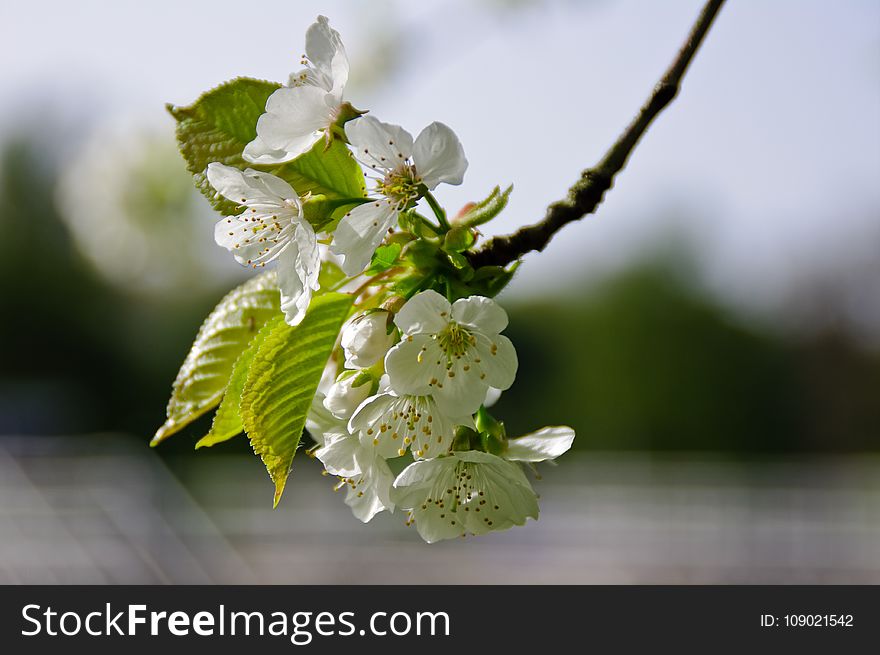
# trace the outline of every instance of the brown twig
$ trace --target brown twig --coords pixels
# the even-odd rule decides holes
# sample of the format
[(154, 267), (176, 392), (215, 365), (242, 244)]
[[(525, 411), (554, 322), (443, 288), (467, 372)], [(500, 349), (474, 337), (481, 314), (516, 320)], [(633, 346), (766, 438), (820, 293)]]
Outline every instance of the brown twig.
[(489, 265), (503, 266), (518, 259), (528, 251), (543, 250), (554, 234), (566, 224), (594, 212), (601, 202), (606, 191), (612, 187), (615, 176), (623, 169), (631, 152), (654, 119), (677, 95), (685, 72), (725, 0), (708, 0), (681, 49), (637, 115), (597, 165), (584, 171), (579, 180), (570, 188), (567, 199), (551, 204), (540, 222), (520, 229), (511, 235), (494, 237), (479, 250), (469, 255), (473, 267)]

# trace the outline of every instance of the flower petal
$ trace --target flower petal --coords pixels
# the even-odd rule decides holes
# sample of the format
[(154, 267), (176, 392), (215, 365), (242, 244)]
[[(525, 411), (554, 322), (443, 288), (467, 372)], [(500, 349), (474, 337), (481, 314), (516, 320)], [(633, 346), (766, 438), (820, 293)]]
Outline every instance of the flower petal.
[(243, 172), (254, 190), (263, 198), (283, 201), (283, 208), (298, 216), (302, 214), (302, 207), (299, 195), (289, 183), (280, 177), (267, 173), (248, 168)]
[(395, 505), (391, 499), (391, 491), (394, 477), (384, 459), (360, 447), (356, 454), (355, 458), (361, 470), (361, 474), (353, 480), (346, 495), (345, 502), (352, 510), (355, 517), (365, 523), (370, 521), (375, 515), (384, 510), (393, 511)]
[(518, 358), (514, 347), (510, 340), (503, 335), (495, 335), (491, 337), (475, 332), (474, 336), (477, 342), (475, 348), (480, 360), (479, 365), (481, 369), (486, 375), (485, 379), (487, 386), (491, 386), (503, 391), (509, 388), (514, 382), (518, 366)]
[(206, 177), (213, 188), (225, 198), (237, 204), (244, 204), (253, 192), (240, 169), (229, 166), (216, 162), (208, 163), (206, 171)]
[(452, 308), (452, 317), (458, 323), (466, 327), (474, 329), (487, 335), (494, 335), (503, 331), (508, 326), (508, 317), (504, 309), (492, 299), (484, 296), (472, 296), (454, 301)]
[(294, 228), (291, 224), (286, 225), (279, 231), (271, 231), (271, 238), (261, 236), (262, 232), (261, 227), (267, 219), (272, 218), (259, 214), (253, 214), (254, 221), (250, 222), (245, 218), (238, 216), (224, 218), (215, 224), (215, 240), (217, 244), (232, 252), (238, 262), (244, 265), (257, 266), (264, 265), (278, 257), (287, 245)]
[(325, 394), (319, 390), (313, 399), (306, 421), (306, 429), (319, 447), (324, 445), (335, 437), (347, 435), (345, 423), (332, 415), (323, 405)]
[(306, 220), (299, 220), (295, 227), (295, 235), (294, 239), (299, 248), (299, 255), (297, 261), (297, 266), (305, 286), (313, 290), (320, 289), (319, 278), (321, 261), (320, 256), (320, 250), (314, 230)]
[(503, 455), (505, 459), (515, 461), (538, 462), (555, 459), (570, 449), (576, 432), (571, 428), (566, 426), (558, 426), (556, 427), (546, 427), (537, 431), (508, 441), (507, 449)]
[[(382, 422), (383, 418), (388, 415), (398, 398), (394, 395), (390, 393), (380, 393), (367, 398), (360, 404), (351, 417), (348, 424), (349, 431), (353, 434), (361, 433), (366, 434), (368, 430), (373, 429)], [(385, 455), (387, 457), (397, 455)]]
[[(342, 373), (334, 384), (329, 389), (324, 400), (324, 406), (335, 416), (340, 419), (348, 420), (371, 394), (372, 385), (369, 381), (369, 375), (367, 381), (359, 380), (360, 375), (347, 371)], [(355, 382), (359, 382), (356, 387)]]
[(330, 27), (328, 19), (324, 16), (318, 16), (317, 21), (310, 26), (306, 33), (306, 54), (311, 63), (326, 80), (329, 84), (326, 90), (335, 94), (341, 98), (343, 88), (347, 82), (349, 71), (349, 62), (339, 33)]
[(320, 130), (327, 128), (332, 121), (332, 109), (327, 100), (327, 91), (314, 86), (307, 85), (292, 88), (283, 87), (275, 91), (268, 99), (265, 112), (257, 121), (257, 134), (268, 148), (283, 150), (293, 156), (297, 156), (306, 152), (321, 138)]
[(501, 390), (494, 387), (489, 387), (486, 394), (483, 404), (484, 407), (489, 408), (493, 406), (497, 403), (500, 398), (502, 394)]
[(385, 367), (388, 374), (391, 387), (400, 395), (430, 395), (434, 389), (431, 381), (437, 382), (445, 371), (445, 357), (434, 339), (430, 335), (418, 334), (411, 337), (406, 337), (390, 349), (385, 359)]
[(435, 291), (431, 290), (426, 290), (415, 295), (406, 302), (395, 317), (394, 322), (404, 335), (422, 334), (424, 333), (433, 334), (440, 333), (448, 324), (453, 310), (447, 299)]
[[(491, 531), (505, 530), (515, 525), (523, 525), (529, 517), (537, 520), (539, 512), (537, 497), (519, 466), (495, 456), (475, 451), (456, 453), (460, 460), (470, 463), (467, 470), (470, 475), (469, 485), (476, 491), (458, 512), (459, 517), (468, 531), (476, 535), (484, 534)], [(484, 456), (475, 462), (474, 455)]]
[[(406, 406), (406, 401), (393, 394), (381, 394), (376, 402), (365, 410), (370, 414), (362, 414), (357, 422), (349, 423), (353, 427), (358, 424), (363, 426), (359, 431), (362, 447), (375, 451), (380, 456), (386, 458), (395, 458), (404, 454), (412, 440), (408, 435), (406, 421), (402, 412)], [(367, 422), (366, 418), (373, 419)]]
[(458, 463), (455, 457), (443, 457), (434, 459), (417, 461), (403, 470), (394, 481), (391, 496), (397, 506), (411, 510), (417, 531), (427, 543), (458, 537), (464, 533), (463, 527), (457, 518), (455, 508), (439, 502), (446, 490), (455, 486), (455, 470)]
[(456, 425), (467, 424), (473, 425), (473, 419), (469, 415), (459, 420), (443, 412), (432, 397), (424, 397), (417, 406), (420, 411), (416, 415), (415, 427), (412, 446), (413, 457), (417, 459), (434, 457), (446, 454), (451, 448), (455, 435)]
[(476, 364), (471, 363), (473, 359), (463, 356), (461, 360), (455, 359), (448, 371), (445, 367), (437, 378), (437, 383), (432, 385), (433, 395), (442, 411), (449, 413), (466, 414), (472, 414), (477, 411), (485, 398), (489, 385), (488, 376), (483, 376)]
[(424, 460), (408, 465), (397, 477), (394, 481), (393, 486), (397, 491), (392, 493), (395, 504), (406, 509), (411, 509), (416, 502), (422, 499), (411, 497), (413, 491), (432, 486), (437, 479), (444, 477), (445, 469), (454, 467), (456, 463), (454, 458), (440, 458), (442, 459)]
[(279, 255), (278, 260), (277, 279), (281, 294), (281, 309), (285, 316), (285, 321), (292, 326), (299, 324), (304, 318), (311, 300), (311, 289), (305, 285), (297, 265), (297, 261), (299, 254), (296, 242), (291, 242)]
[(443, 123), (433, 122), (424, 129), (417, 138), (413, 147), (413, 160), (417, 173), (428, 188), (433, 189), (441, 182), (454, 185), (461, 184), (468, 165), (459, 139), (451, 129)]
[(315, 451), (315, 455), (323, 464), (325, 468), (330, 474), (345, 477), (351, 477), (361, 473), (361, 468), (355, 457), (361, 447), (357, 437), (347, 434), (331, 437), (325, 434), (325, 442), (323, 446)]
[(361, 161), (374, 168), (392, 170), (411, 156), (413, 151), (413, 140), (411, 135), (400, 126), (382, 122), (368, 114), (346, 123), (345, 132), (351, 144), (358, 150)]
[(281, 309), (285, 316), (285, 321), (292, 326), (300, 323), (306, 315), (313, 291), (319, 289), (318, 278), (320, 267), (320, 255), (314, 232), (309, 224), (302, 221), (296, 227), (295, 238), (290, 240), (289, 245), (278, 255), (278, 283), (281, 293)]
[(343, 217), (335, 231), (331, 252), (344, 257), (341, 268), (349, 276), (357, 275), (367, 268), (376, 249), (380, 245), (388, 230), (397, 218), (397, 212), (389, 201), (384, 199), (360, 205), (349, 212)]
[(396, 341), (396, 330), (388, 331), (388, 320), (391, 314), (384, 310), (364, 313), (356, 316), (341, 330), (340, 344), (344, 351), (346, 368), (369, 368), (385, 356), (388, 350)]
[(222, 196), (235, 203), (259, 211), (282, 214), (287, 217), (299, 214), (301, 206), (297, 193), (287, 182), (271, 174), (251, 169), (241, 170), (215, 162), (208, 164), (206, 174), (209, 182)]
[(296, 155), (283, 150), (270, 148), (259, 135), (245, 146), (242, 155), (243, 159), (249, 162), (259, 164), (273, 164), (282, 163), (292, 160)]

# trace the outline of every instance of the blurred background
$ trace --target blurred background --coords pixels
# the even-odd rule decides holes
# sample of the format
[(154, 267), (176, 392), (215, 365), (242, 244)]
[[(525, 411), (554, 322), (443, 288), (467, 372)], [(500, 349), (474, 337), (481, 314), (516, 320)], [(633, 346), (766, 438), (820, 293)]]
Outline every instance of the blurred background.
[(443, 188), (439, 197), (451, 210), (485, 196), (495, 184), (515, 184), (510, 206), (485, 232), (504, 233), (536, 220), (623, 129), (675, 53), (702, 5), (698, 0), (646, 3), (633, 0), (505, 0), (406, 2), (156, 2), (33, 2), (4, 6), (0, 34), (0, 281), (0, 582), (286, 582), (290, 583), (433, 582), (679, 583), (880, 582), (880, 43), (880, 3), (730, 0), (695, 60), (679, 97), (648, 132), (597, 214), (565, 228), (543, 254), (530, 254), (502, 299), (522, 364), (516, 384), (496, 407), (513, 435), (548, 424), (571, 424), (578, 432), (573, 452), (541, 472), (542, 518), (522, 529), (427, 547), (399, 516), (381, 515), (366, 527), (354, 520), (314, 461), (298, 460), (280, 508), (271, 510), (272, 485), (243, 438), (195, 454), (191, 448), (209, 424), (202, 420), (153, 451), (146, 446), (163, 417), (171, 382), (202, 320), (225, 291), (247, 275), (212, 241), (214, 214), (195, 190), (178, 154), (164, 103), (189, 104), (203, 91), (238, 74), (282, 81), (296, 67), (306, 27), (322, 12), (343, 35), (353, 67), (349, 100), (415, 132), (434, 119), (448, 123), (460, 136), (471, 164), (463, 186)]

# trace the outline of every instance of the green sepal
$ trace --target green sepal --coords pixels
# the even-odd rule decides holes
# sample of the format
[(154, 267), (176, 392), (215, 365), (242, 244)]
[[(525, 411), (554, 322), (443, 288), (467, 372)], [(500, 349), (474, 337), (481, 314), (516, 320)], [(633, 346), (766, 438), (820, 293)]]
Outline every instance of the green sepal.
[(472, 228), (461, 226), (455, 226), (446, 233), (443, 243), (443, 250), (452, 253), (461, 253), (471, 248), (476, 241), (476, 236), (475, 232)]
[(505, 450), (507, 441), (506, 432), (503, 422), (496, 420), (487, 410), (483, 405), (482, 405), (475, 416), (475, 424), (479, 432), (480, 444), (485, 451), (499, 456)]
[(495, 187), (488, 197), (467, 207), (454, 219), (454, 223), (459, 226), (466, 227), (475, 227), (483, 224), (489, 221), (499, 214), (506, 206), (513, 188), (512, 184), (502, 192), (499, 186)]

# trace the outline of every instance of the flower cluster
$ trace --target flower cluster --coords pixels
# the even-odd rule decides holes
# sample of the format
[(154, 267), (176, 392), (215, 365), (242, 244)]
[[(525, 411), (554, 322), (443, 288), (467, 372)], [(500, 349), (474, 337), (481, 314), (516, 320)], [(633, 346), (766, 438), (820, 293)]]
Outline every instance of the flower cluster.
[[(367, 522), (380, 511), (403, 509), (426, 542), (505, 529), (538, 517), (537, 497), (517, 462), (539, 462), (556, 458), (570, 448), (575, 433), (568, 427), (552, 427), (520, 438), (506, 439), (501, 424), (492, 425), (485, 408), (487, 395), (511, 387), (517, 370), (517, 355), (510, 341), (500, 333), (507, 325), (507, 313), (491, 298), (472, 296), (451, 302), (435, 291), (427, 290), (414, 295), (395, 313), (382, 309), (356, 315), (343, 330), (341, 340), (345, 370), (335, 378), (326, 379), (306, 424), (320, 446), (314, 451), (329, 473), (341, 477), (340, 487), (347, 487), (346, 501), (360, 520)], [(386, 460), (403, 457), (409, 453), (414, 461), (394, 477)], [(480, 450), (485, 440), (493, 440), (495, 453)]]
[[(350, 66), (340, 36), (323, 16), (307, 30), (303, 69), (292, 74), (288, 83), (272, 93), (256, 125), (256, 135), (241, 154), (254, 168), (241, 169), (218, 162), (208, 164), (205, 177), (217, 192), (242, 210), (217, 222), (214, 238), (243, 265), (260, 268), (275, 261), (285, 321), (295, 327), (305, 318), (313, 295), (321, 292), (321, 272), (331, 266), (340, 272), (332, 287), (353, 293), (356, 311), (345, 326), (307, 418), (306, 427), (318, 445), (312, 451), (330, 474), (338, 477), (354, 514), (365, 523), (382, 511), (402, 510), (427, 542), (508, 528), (538, 517), (537, 497), (520, 464), (555, 459), (570, 447), (575, 433), (568, 427), (553, 427), (511, 440), (486, 408), (514, 383), (518, 362), (513, 343), (503, 335), (508, 315), (490, 296), (495, 292), (487, 281), (510, 273), (470, 270), (464, 254), (477, 238), (476, 225), (487, 219), (450, 221), (432, 193), (441, 183), (460, 185), (468, 164), (457, 135), (443, 123), (430, 123), (415, 139), (402, 127), (377, 120), (343, 99)], [(277, 167), (338, 140), (346, 145), (373, 184), (364, 197), (343, 199), (340, 214), (318, 223), (308, 217), (309, 194), (300, 194), (289, 182), (258, 167)], [(392, 263), (376, 268), (377, 250), (382, 246), (404, 250), (412, 263), (395, 277)], [(436, 217), (436, 224), (416, 211), (424, 200)]]

